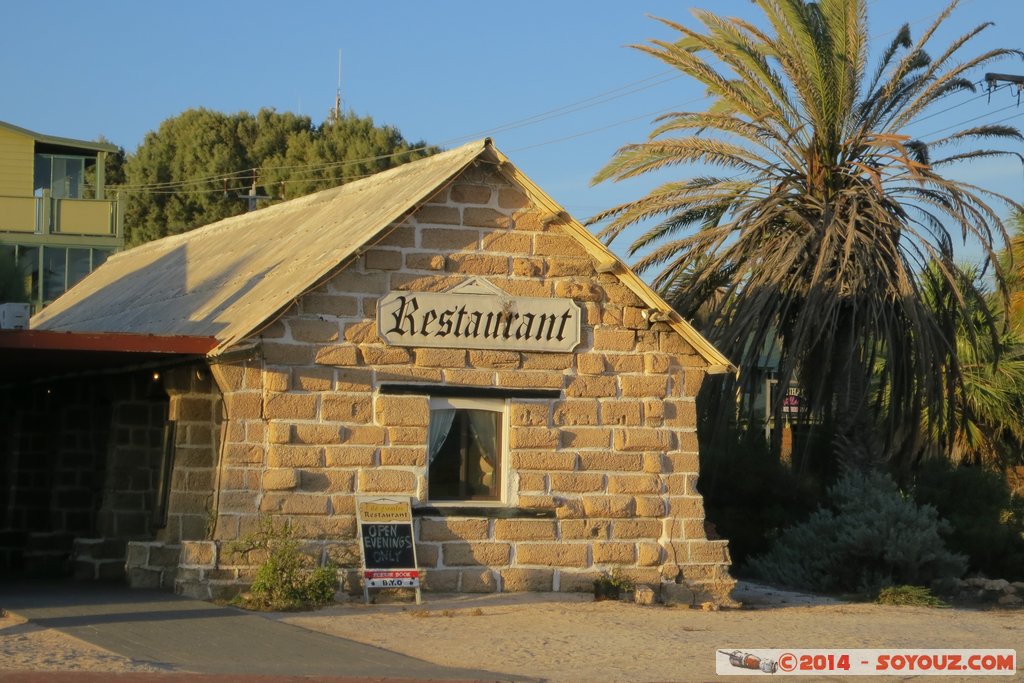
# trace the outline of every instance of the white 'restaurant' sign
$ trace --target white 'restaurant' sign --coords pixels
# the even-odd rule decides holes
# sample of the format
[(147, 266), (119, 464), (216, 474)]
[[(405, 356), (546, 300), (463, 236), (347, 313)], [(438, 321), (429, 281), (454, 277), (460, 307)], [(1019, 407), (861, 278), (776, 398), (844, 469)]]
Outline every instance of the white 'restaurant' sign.
[(398, 346), (512, 350), (550, 352), (570, 352), (579, 344), (581, 331), (581, 310), (572, 299), (528, 297), (512, 297), (478, 277), (445, 293), (393, 291), (379, 299), (377, 309), (378, 335), (388, 344)]

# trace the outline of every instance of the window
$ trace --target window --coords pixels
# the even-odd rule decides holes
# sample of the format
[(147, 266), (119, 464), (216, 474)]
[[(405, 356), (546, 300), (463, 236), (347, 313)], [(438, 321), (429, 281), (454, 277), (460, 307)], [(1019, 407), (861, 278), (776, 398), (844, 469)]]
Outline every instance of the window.
[(49, 190), (53, 198), (79, 198), (83, 196), (83, 192), (85, 176), (85, 157), (66, 156), (47, 154), (36, 154), (35, 161), (34, 196), (42, 196), (43, 190)]
[(42, 298), (45, 303), (53, 302), (67, 290), (66, 273), (67, 249), (50, 247), (43, 247), (43, 265)]
[(18, 263), (22, 271), (25, 275), (27, 287), (29, 291), (30, 297), (33, 302), (41, 301), (40, 281), (39, 272), (41, 248), (32, 246), (18, 246)]
[(501, 399), (435, 398), (430, 401), (431, 410), (428, 443), (428, 499), (432, 501), (503, 501), (507, 476), (506, 467), (505, 444), (508, 431), (506, 401)]
[(67, 251), (67, 265), (66, 280), (68, 289), (74, 286), (90, 273), (90, 250), (87, 248), (69, 248)]

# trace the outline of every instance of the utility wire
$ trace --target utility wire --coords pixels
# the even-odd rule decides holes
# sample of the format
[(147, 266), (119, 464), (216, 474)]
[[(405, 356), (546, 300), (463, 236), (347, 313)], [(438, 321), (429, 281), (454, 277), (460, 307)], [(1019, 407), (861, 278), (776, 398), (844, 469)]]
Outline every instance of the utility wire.
[[(918, 137), (922, 138), (927, 138), (942, 132), (969, 124), (1010, 109), (1020, 108), (1016, 104), (1012, 104), (1005, 107), (987, 112), (963, 121), (935, 130)], [(1017, 117), (1012, 116), (1005, 119), (988, 123), (991, 125)]]
[[(290, 178), (277, 181), (271, 184), (285, 184), (299, 182), (337, 182), (335, 177), (316, 178), (316, 172), (330, 168), (364, 162), (384, 159), (414, 151), (404, 152), (320, 165), (301, 165), (269, 167), (263, 170), (306, 170), (305, 174), (294, 175)], [(674, 107), (655, 111), (621, 120), (596, 128), (534, 144), (511, 149), (510, 152), (519, 152), (542, 147), (593, 134), (636, 121), (674, 111), (707, 98), (707, 96), (688, 101)], [(916, 137), (925, 138), (950, 129), (959, 127), (1018, 106), (1013, 104)], [(169, 187), (160, 187), (149, 190), (143, 190), (147, 194), (207, 194), (225, 191), (221, 188), (199, 189), (186, 192)], [(909, 125), (943, 114), (989, 95), (987, 92), (917, 119)], [(181, 181), (177, 186), (200, 184), (207, 179), (194, 179), (189, 181)], [(239, 191), (250, 189), (248, 184), (240, 187), (229, 187), (226, 191)], [(347, 178), (346, 182), (367, 177), (373, 173)], [(992, 93), (1009, 86), (1009, 83), (993, 88)], [(232, 177), (234, 176), (216, 176), (218, 180)], [(1017, 117), (1015, 116), (993, 123), (998, 123)], [(235, 173), (235, 175), (250, 172), (248, 170)], [(125, 189), (124, 185), (116, 189)]]
[(659, 110), (645, 114), (618, 121), (596, 128), (534, 144), (511, 149), (510, 152), (516, 152), (528, 150), (546, 146), (589, 135), (640, 120), (677, 111), (681, 108), (708, 98), (708, 96), (699, 98), (683, 103), (677, 106)]
[[(488, 129), (443, 141), (436, 146), (443, 147), (531, 125), (600, 105), (659, 86), (683, 76), (674, 70), (667, 70), (662, 72), (637, 80), (584, 99)], [(180, 181), (172, 181), (131, 185), (110, 186), (111, 189), (132, 190), (163, 187), (172, 187), (221, 180), (231, 180), (242, 174), (250, 173), (257, 169), (243, 169), (243, 170)], [(335, 167), (382, 160), (409, 153), (428, 150), (431, 146), (423, 146), (396, 153), (336, 162), (331, 162), (320, 165), (280, 165), (261, 168), (264, 172), (269, 171), (314, 168), (326, 169)]]
[[(593, 96), (492, 128), (443, 141), (438, 146), (442, 147), (536, 124), (610, 102), (673, 81), (683, 76), (674, 70), (667, 70), (625, 84)], [(112, 190), (132, 191), (148, 194), (174, 194), (189, 186), (218, 181), (237, 181), (241, 175), (289, 170), (323, 171), (346, 166), (383, 160), (428, 150), (429, 145), (388, 154), (321, 164), (267, 166), (260, 169), (248, 169), (179, 181), (107, 186)], [(626, 119), (596, 128), (509, 150), (515, 152), (539, 148), (593, 134), (652, 116), (666, 113), (679, 109), (674, 107)], [(1004, 84), (957, 104), (916, 119), (907, 125), (912, 125), (975, 101), (1009, 85)], [(191, 192), (201, 194), (236, 190), (240, 188), (213, 188), (206, 190), (199, 189)], [(914, 24), (939, 16), (939, 12), (907, 23)], [(706, 96), (682, 103), (680, 107), (708, 98)], [(929, 134), (930, 135), (962, 125), (955, 124)], [(335, 182), (337, 178), (321, 178), (314, 181)], [(895, 31), (876, 34), (875, 38)], [(969, 4), (975, 0), (966, 0), (962, 5)], [(986, 114), (967, 121), (978, 120)], [(248, 184), (239, 189), (249, 189)], [(998, 113), (1008, 107), (990, 113)], [(285, 183), (293, 180), (275, 181)]]
[[(306, 174), (275, 182), (286, 183), (306, 179), (312, 179), (318, 182), (335, 182), (336, 178), (315, 178), (315, 172), (361, 163), (377, 161), (424, 150), (427, 148), (412, 148), (407, 151), (358, 159), (333, 162), (317, 165), (286, 165), (263, 167), (262, 172), (286, 170), (306, 170)], [(510, 152), (519, 152), (546, 146), (593, 134), (639, 120), (668, 113), (706, 99), (708, 95), (688, 101), (675, 106), (624, 119), (599, 127), (533, 144), (511, 149)], [(174, 188), (183, 188), (189, 185), (197, 185), (217, 180), (235, 180), (237, 176), (254, 173), (258, 169), (246, 169), (232, 173), (174, 182), (132, 186), (115, 186), (111, 189), (131, 190), (137, 189), (149, 194), (174, 194), (179, 192)], [(1012, 84), (1001, 84), (990, 90), (979, 94), (966, 100), (915, 119), (910, 126), (966, 105), (1006, 88)], [(194, 192), (202, 194), (224, 191), (223, 188), (198, 189)], [(1015, 105), (1011, 105), (966, 121), (970, 122), (984, 116), (1001, 112)], [(964, 124), (955, 124), (920, 137), (924, 137)], [(982, 85), (985, 81), (978, 81), (975, 85)], [(239, 189), (231, 187), (228, 191)], [(242, 191), (249, 186), (242, 186)]]

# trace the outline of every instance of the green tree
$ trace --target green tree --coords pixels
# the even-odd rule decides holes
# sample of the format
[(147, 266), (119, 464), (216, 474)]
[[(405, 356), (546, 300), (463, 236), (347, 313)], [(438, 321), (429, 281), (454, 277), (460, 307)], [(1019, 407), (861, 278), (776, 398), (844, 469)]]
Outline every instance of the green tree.
[(30, 302), (26, 285), (26, 277), (14, 258), (13, 250), (0, 249), (0, 303), (25, 303)]
[(396, 128), (376, 126), (371, 117), (360, 117), (350, 114), (343, 114), (339, 117), (332, 117), (319, 126), (294, 135), (289, 141), (284, 153), (268, 158), (266, 180), (269, 187), (276, 187), (280, 198), (289, 199), (365, 177), (397, 165), (433, 154), (440, 150), (421, 142), (407, 143)]
[(876, 471), (862, 472), (851, 471), (843, 475), (829, 490), (828, 501), (807, 519), (784, 530), (769, 552), (751, 559), (749, 565), (757, 577), (774, 584), (821, 592), (858, 592), (872, 595), (885, 586), (907, 584), (928, 586), (933, 580), (961, 576), (966, 569), (968, 558), (947, 551), (944, 540), (953, 528), (931, 506), (918, 504), (902, 492), (888, 475)]
[(372, 119), (348, 115), (317, 126), (308, 117), (261, 108), (255, 115), (245, 112), (226, 114), (205, 109), (192, 109), (163, 122), (158, 129), (147, 134), (141, 146), (126, 160), (123, 193), (127, 196), (126, 233), (130, 245), (186, 231), (246, 211), (248, 204), (243, 197), (255, 185), (258, 194), (273, 198), (269, 201), (288, 199), (341, 184), (348, 181), (438, 151), (421, 143), (407, 143), (395, 128), (375, 126)]
[(1007, 311), (1008, 322), (1015, 332), (1024, 336), (1024, 212), (1016, 211), (1011, 220), (1013, 234), (1010, 247), (1002, 253), (1001, 262), (1004, 268), (1006, 285), (1009, 292), (1009, 307)]
[[(125, 184), (125, 172), (124, 167), (127, 156), (123, 148), (119, 147), (116, 152), (108, 154), (104, 166), (104, 181), (105, 189)], [(95, 198), (96, 186), (96, 164), (87, 165), (85, 172), (85, 198)], [(106, 143), (112, 142), (101, 134), (97, 139), (97, 142)], [(112, 197), (113, 192), (108, 189), (108, 198)]]
[[(959, 304), (941, 277), (932, 266), (925, 272), (923, 292), (924, 300), (936, 315), (953, 321), (956, 358), (960, 367), (961, 383), (957, 386), (948, 445), (941, 429), (942, 423), (924, 418), (922, 425), (927, 440), (924, 451), (945, 449), (953, 462), (976, 464), (1006, 464), (1021, 460), (1024, 437), (1024, 339), (1018, 326), (1001, 324), (999, 337), (972, 337), (973, 332), (985, 325), (985, 317), (989, 313), (974, 302), (965, 307)], [(962, 287), (984, 290), (983, 277), (974, 268), (965, 268), (962, 275), (970, 282)], [(989, 302), (989, 308), (1004, 324), (1007, 310), (999, 300)], [(1012, 282), (1012, 268), (1006, 281)], [(1014, 295), (1011, 285), (1011, 303)]]
[[(635, 225), (645, 226), (630, 248), (641, 272), (661, 268), (652, 281), (685, 315), (698, 309), (716, 292), (704, 331), (749, 379), (767, 347), (779, 349), (781, 387), (797, 376), (807, 394), (811, 416), (832, 427), (833, 451), (848, 462), (866, 462), (880, 455), (909, 455), (918, 449), (921, 415), (927, 413), (948, 438), (962, 376), (955, 348), (953, 321), (937, 316), (922, 298), (921, 271), (932, 262), (959, 307), (986, 311), (980, 318), (961, 314), (958, 319), (979, 325), (967, 337), (989, 336), (998, 347), (998, 330), (982, 294), (961, 273), (953, 258), (953, 233), (972, 235), (991, 261), (1008, 236), (991, 201), (1013, 205), (1010, 200), (941, 175), (946, 168), (958, 162), (1008, 154), (1008, 150), (961, 147), (990, 140), (1021, 140), (1019, 130), (1002, 125), (981, 125), (925, 140), (912, 138), (904, 129), (952, 97), (975, 90), (970, 74), (994, 60), (1023, 53), (1001, 48), (965, 57), (964, 47), (988, 26), (972, 28), (933, 58), (925, 50), (957, 4), (953, 1), (915, 43), (904, 25), (869, 72), (866, 0), (755, 0), (770, 28), (695, 10), (704, 32), (662, 19), (681, 38), (635, 46), (703, 84), (714, 101), (706, 111), (666, 114), (646, 142), (625, 146), (595, 178), (595, 182), (626, 179), (679, 165), (702, 164), (726, 171), (665, 183), (638, 200), (606, 210), (590, 221), (609, 221), (601, 234), (610, 242)], [(782, 401), (772, 407), (779, 425)], [(997, 288), (1002, 292), (1001, 274), (996, 267)]]

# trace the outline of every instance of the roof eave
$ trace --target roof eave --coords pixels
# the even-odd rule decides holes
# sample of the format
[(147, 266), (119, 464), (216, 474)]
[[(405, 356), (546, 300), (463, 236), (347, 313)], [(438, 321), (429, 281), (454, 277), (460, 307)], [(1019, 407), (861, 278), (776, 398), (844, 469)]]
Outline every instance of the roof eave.
[(0, 349), (24, 349), (78, 351), (93, 351), (135, 353), (147, 353), (191, 355), (207, 355), (216, 345), (218, 341), (214, 337), (87, 332), (72, 332), (29, 329), (31, 330), (0, 330)]
[(35, 141), (58, 146), (69, 147), (98, 152), (117, 152), (120, 148), (113, 144), (94, 141), (86, 141), (43, 134), (38, 133), (6, 122), (0, 121), (0, 127), (4, 128), (13, 132), (33, 138)]

